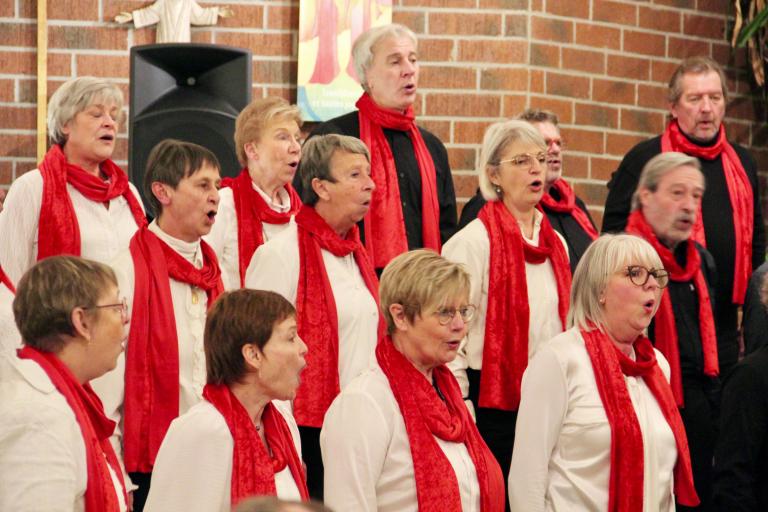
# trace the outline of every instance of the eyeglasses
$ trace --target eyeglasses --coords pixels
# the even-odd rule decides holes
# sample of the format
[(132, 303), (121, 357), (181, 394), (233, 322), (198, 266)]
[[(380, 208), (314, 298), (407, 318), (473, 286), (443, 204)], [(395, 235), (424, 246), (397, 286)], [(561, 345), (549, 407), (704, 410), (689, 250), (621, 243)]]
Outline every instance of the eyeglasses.
[(638, 265), (630, 265), (626, 267), (625, 275), (629, 277), (632, 283), (638, 286), (644, 286), (649, 280), (650, 276), (654, 277), (659, 287), (664, 288), (669, 284), (669, 272), (663, 269), (647, 269), (646, 267)]
[(127, 318), (128, 314), (128, 305), (127, 300), (124, 296), (121, 301), (122, 302), (112, 304), (98, 305), (87, 307), (82, 308), (86, 310), (91, 309), (97, 309), (108, 308), (119, 309), (121, 314), (122, 318)]
[(447, 325), (454, 319), (457, 313), (459, 314), (464, 323), (468, 322), (473, 318), (476, 311), (476, 307), (470, 304), (459, 308), (443, 308), (438, 310), (433, 313), (438, 319), (440, 325)]
[(533, 168), (535, 161), (541, 166), (545, 166), (547, 157), (546, 152), (540, 152), (534, 155), (527, 153), (519, 154), (509, 159), (498, 161), (497, 166), (506, 163), (510, 163), (516, 167), (529, 171)]

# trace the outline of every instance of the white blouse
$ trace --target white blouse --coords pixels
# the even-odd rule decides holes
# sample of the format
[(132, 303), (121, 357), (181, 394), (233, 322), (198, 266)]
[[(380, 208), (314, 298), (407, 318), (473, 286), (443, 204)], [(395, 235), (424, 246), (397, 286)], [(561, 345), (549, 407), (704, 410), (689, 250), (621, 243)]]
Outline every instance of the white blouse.
[[(609, 492), (611, 431), (598, 390), (591, 362), (578, 328), (571, 328), (542, 347), (530, 362), (522, 380), (522, 397), (518, 415), (511, 467), (508, 480), (511, 509), (529, 512), (582, 510), (587, 511), (606, 511), (608, 506)], [(673, 470), (678, 457), (674, 436), (653, 394), (642, 379), (624, 376), (643, 437), (643, 508), (644, 512), (675, 511), (673, 492)], [(661, 353), (656, 350), (656, 358), (665, 377), (669, 378), (669, 364)]]
[[(217, 255), (222, 274), (222, 278), (225, 290), (240, 289), (238, 230), (238, 222), (232, 188), (226, 187), (219, 190), (219, 202), (215, 222), (209, 234), (203, 237), (205, 241), (211, 245)], [(271, 209), (279, 213), (284, 213), (290, 210), (291, 206), (289, 193), (283, 188), (279, 189), (278, 195), (281, 202), (277, 203), (253, 183), (253, 187), (266, 202)], [(268, 241), (287, 228), (295, 220), (291, 217), (290, 222), (283, 224), (262, 223), (262, 230), (264, 242)]]
[[(36, 262), (38, 250), (38, 227), (42, 202), (43, 180), (39, 170), (33, 170), (17, 178), (12, 184), (0, 215), (0, 263), (13, 283), (17, 283), (25, 271)], [(127, 248), (131, 238), (138, 228), (127, 201), (122, 195), (110, 200), (109, 208), (84, 196), (71, 185), (67, 183), (67, 191), (71, 199), (80, 230), (81, 246), (81, 257), (109, 264), (120, 251)], [(129, 188), (141, 205), (141, 199), (133, 184), (129, 183)]]
[[(366, 286), (353, 254), (338, 258), (329, 251), (321, 250), (323, 260), (336, 306), (339, 336), (339, 358), (338, 365), (340, 385), (341, 389), (368, 366), (376, 347), (379, 312), (376, 302)], [(298, 288), (299, 270), (298, 230), (296, 223), (292, 223), (283, 232), (256, 250), (247, 271), (245, 283), (246, 288), (269, 290), (280, 294), (295, 306)]]
[[(486, 228), (480, 219), (475, 219), (455, 235), (443, 246), (442, 255), (451, 261), (462, 263), (470, 276), (470, 303), (477, 306), (477, 310), (456, 357), (448, 366), (454, 373), (464, 397), (468, 398), (469, 386), (466, 372), (467, 368), (478, 370), (482, 369), (482, 364), (489, 284), (490, 242)], [(540, 264), (524, 263), (527, 283), (527, 295), (529, 307), (528, 352), (529, 360), (543, 343), (563, 331), (558, 309), (559, 298), (552, 262), (548, 259)], [(525, 239), (531, 245), (538, 246), (543, 214), (535, 209), (535, 221), (532, 239)], [(567, 254), (567, 245), (558, 233), (558, 237)]]
[[(374, 512), (416, 512), (418, 508), (414, 469), (408, 436), (403, 418), (386, 376), (377, 364), (354, 379), (334, 401), (326, 414), (320, 436), (324, 468), (324, 503), (337, 511)], [(459, 488), (463, 512), (480, 512), (480, 489), (474, 464), (465, 444), (445, 441), (435, 436), (434, 438), (453, 468)]]
[[(88, 483), (86, 453), (82, 432), (73, 411), (64, 397), (56, 389), (45, 371), (33, 360), (6, 357), (0, 357), (0, 510), (9, 511), (82, 512), (85, 506), (84, 498)], [(120, 510), (125, 511), (126, 505), (121, 484), (111, 467), (107, 465), (117, 497)]]
[[(202, 391), (206, 381), (206, 365), (203, 344), (203, 337), (207, 306), (207, 297), (204, 291), (183, 282), (170, 279), (170, 285), (177, 335), (179, 358), (179, 413), (182, 414), (202, 399)], [(125, 351), (119, 356), (116, 368), (91, 383), (93, 388), (101, 398), (106, 414), (118, 424), (112, 439), (116, 452), (122, 457), (122, 416), (125, 382)], [(111, 263), (117, 276), (120, 295), (126, 297), (130, 310), (133, 311), (134, 287), (135, 279), (133, 262), (130, 252), (127, 248)], [(154, 220), (148, 228), (168, 245), (196, 267), (201, 268), (203, 264), (203, 258), (199, 242), (190, 243), (174, 238), (162, 231)]]
[(15, 354), (15, 350), (21, 347), (21, 337), (16, 325), (13, 313), (12, 306), (14, 295), (5, 285), (0, 284), (0, 354)]
[[(145, 508), (146, 511), (179, 512), (230, 512), (231, 482), (233, 458), (233, 438), (224, 418), (212, 404), (204, 400), (172, 422), (159, 450), (153, 470), (150, 489)], [(287, 465), (283, 470), (275, 475), (277, 498), (301, 501), (300, 491)], [(301, 458), (301, 449), (299, 433), (292, 416), (276, 407), (289, 426), (297, 452)]]

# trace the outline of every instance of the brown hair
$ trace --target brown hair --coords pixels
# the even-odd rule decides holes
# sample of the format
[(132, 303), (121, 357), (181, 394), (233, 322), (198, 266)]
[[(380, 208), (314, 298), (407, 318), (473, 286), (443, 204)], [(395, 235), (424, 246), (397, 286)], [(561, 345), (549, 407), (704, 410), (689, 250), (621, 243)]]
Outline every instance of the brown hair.
[(289, 317), (295, 316), (296, 312), (292, 304), (279, 294), (263, 290), (242, 289), (222, 294), (215, 302), (207, 314), (204, 336), (204, 348), (206, 359), (208, 383), (229, 385), (240, 381), (247, 371), (242, 353), (242, 347), (247, 344), (256, 344), (261, 350), (267, 344), (276, 325)]
[(269, 97), (261, 99), (257, 99), (253, 101), (241, 111), (236, 120), (235, 132), (234, 137), (237, 157), (241, 165), (247, 165), (247, 156), (244, 149), (246, 143), (260, 141), (264, 129), (270, 123), (276, 120), (294, 120), (300, 128), (303, 123), (298, 106), (289, 104), (285, 99), (277, 97)]
[(673, 105), (676, 104), (682, 95), (682, 87), (681, 83), (682, 79), (685, 74), (701, 74), (709, 72), (716, 72), (720, 77), (724, 102), (728, 101), (727, 81), (724, 71), (720, 64), (708, 57), (702, 56), (696, 56), (684, 59), (671, 76), (668, 87), (668, 102)]
[(117, 286), (115, 274), (108, 265), (74, 256), (54, 256), (42, 260), (29, 269), (19, 281), (13, 303), (13, 311), (16, 323), (25, 345), (47, 352), (58, 353), (64, 345), (63, 335), (73, 336), (76, 334), (71, 319), (72, 310), (77, 307), (90, 308), (95, 306), (101, 294), (105, 292), (109, 285)]
[(557, 127), (558, 125), (558, 117), (554, 112), (547, 110), (530, 108), (525, 110), (515, 118), (515, 119), (526, 121), (530, 123), (543, 123), (547, 122), (552, 124)]

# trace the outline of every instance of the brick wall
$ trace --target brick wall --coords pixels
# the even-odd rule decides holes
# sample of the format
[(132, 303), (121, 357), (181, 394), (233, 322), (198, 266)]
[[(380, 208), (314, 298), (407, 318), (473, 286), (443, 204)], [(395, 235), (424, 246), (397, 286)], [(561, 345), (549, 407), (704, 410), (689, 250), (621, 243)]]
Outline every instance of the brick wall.
[[(473, 194), (477, 183), (473, 171), (484, 129), (489, 123), (512, 116), (527, 106), (548, 108), (559, 114), (567, 147), (564, 170), (599, 221), (607, 191), (604, 184), (625, 152), (638, 141), (661, 131), (665, 117), (665, 83), (680, 58), (705, 53), (727, 66), (732, 97), (728, 109), (727, 125), (731, 139), (752, 147), (762, 169), (768, 170), (768, 137), (761, 121), (763, 114), (751, 97), (742, 51), (732, 52), (724, 36), (730, 25), (725, 10), (730, 1), (711, 0), (392, 0), (395, 20), (412, 28), (420, 37), (421, 80), (417, 111), (421, 123), (436, 133), (448, 146), (458, 197), (462, 202)], [(128, 92), (128, 50), (132, 45), (154, 43), (154, 28), (136, 30), (110, 22), (117, 13), (149, 4), (142, 0), (49, 0), (49, 95), (63, 80), (76, 75), (94, 75), (112, 78)], [(0, 187), (6, 187), (17, 176), (35, 166), (36, 30), (36, 2), (32, 0), (0, 0)], [(217, 27), (193, 28), (193, 41), (248, 47), (254, 53), (253, 76), (254, 97), (276, 94), (295, 100), (298, 0), (247, 0), (220, 2), (200, 0), (200, 4), (230, 5), (237, 17), (221, 21)], [(125, 130), (117, 147), (116, 161), (127, 165)]]

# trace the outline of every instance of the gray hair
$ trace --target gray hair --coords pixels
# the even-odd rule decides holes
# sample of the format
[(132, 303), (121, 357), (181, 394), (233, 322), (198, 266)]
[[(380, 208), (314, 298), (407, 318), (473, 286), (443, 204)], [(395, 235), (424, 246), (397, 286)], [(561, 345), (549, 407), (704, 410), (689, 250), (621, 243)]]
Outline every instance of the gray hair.
[(301, 196), (303, 204), (313, 206), (318, 202), (319, 198), (312, 187), (312, 182), (315, 178), (332, 182), (337, 181), (332, 175), (330, 166), (331, 160), (336, 151), (343, 151), (354, 154), (364, 155), (370, 164), (370, 154), (368, 148), (360, 139), (349, 136), (334, 134), (327, 134), (312, 137), (306, 141), (302, 149), (302, 155), (297, 172), (302, 185)]
[(681, 82), (684, 75), (689, 74), (701, 74), (711, 72), (717, 73), (720, 77), (724, 102), (728, 102), (728, 94), (726, 77), (723, 69), (719, 63), (708, 57), (702, 56), (695, 56), (684, 59), (671, 76), (668, 86), (668, 100), (670, 104), (675, 105), (683, 94)]
[(605, 290), (612, 275), (632, 264), (637, 264), (658, 269), (663, 268), (660, 258), (652, 246), (646, 241), (636, 236), (627, 234), (604, 234), (590, 245), (580, 260), (573, 275), (570, 297), (570, 306), (567, 320), (568, 326), (588, 330), (591, 322), (602, 329), (605, 323), (603, 311), (603, 307), (600, 303), (600, 296)]
[(86, 76), (72, 79), (61, 85), (51, 97), (48, 105), (47, 126), (49, 137), (52, 143), (63, 145), (67, 142), (67, 137), (63, 132), (64, 127), (79, 113), (85, 110), (96, 101), (113, 102), (121, 113), (124, 102), (122, 91), (113, 83), (104, 79)]
[(390, 37), (407, 37), (411, 39), (416, 48), (418, 45), (418, 41), (413, 31), (401, 24), (394, 23), (381, 26), (373, 27), (361, 34), (355, 41), (352, 48), (352, 57), (356, 74), (364, 91), (368, 92), (368, 87), (366, 73), (370, 67), (373, 59), (373, 46), (381, 40)]
[(480, 191), (486, 201), (495, 201), (500, 199), (491, 182), (488, 174), (490, 169), (498, 166), (501, 155), (507, 146), (518, 141), (534, 144), (546, 152), (546, 144), (540, 133), (528, 121), (514, 120), (509, 120), (492, 124), (486, 131), (483, 139), (483, 143), (480, 154), (480, 160), (477, 170)]
[(698, 170), (704, 181), (704, 176), (701, 172), (701, 165), (699, 159), (679, 152), (665, 152), (657, 155), (647, 162), (643, 168), (635, 192), (633, 193), (631, 206), (633, 211), (641, 207), (640, 200), (640, 191), (646, 189), (656, 193), (660, 181), (668, 174), (672, 171), (683, 166), (691, 166)]

